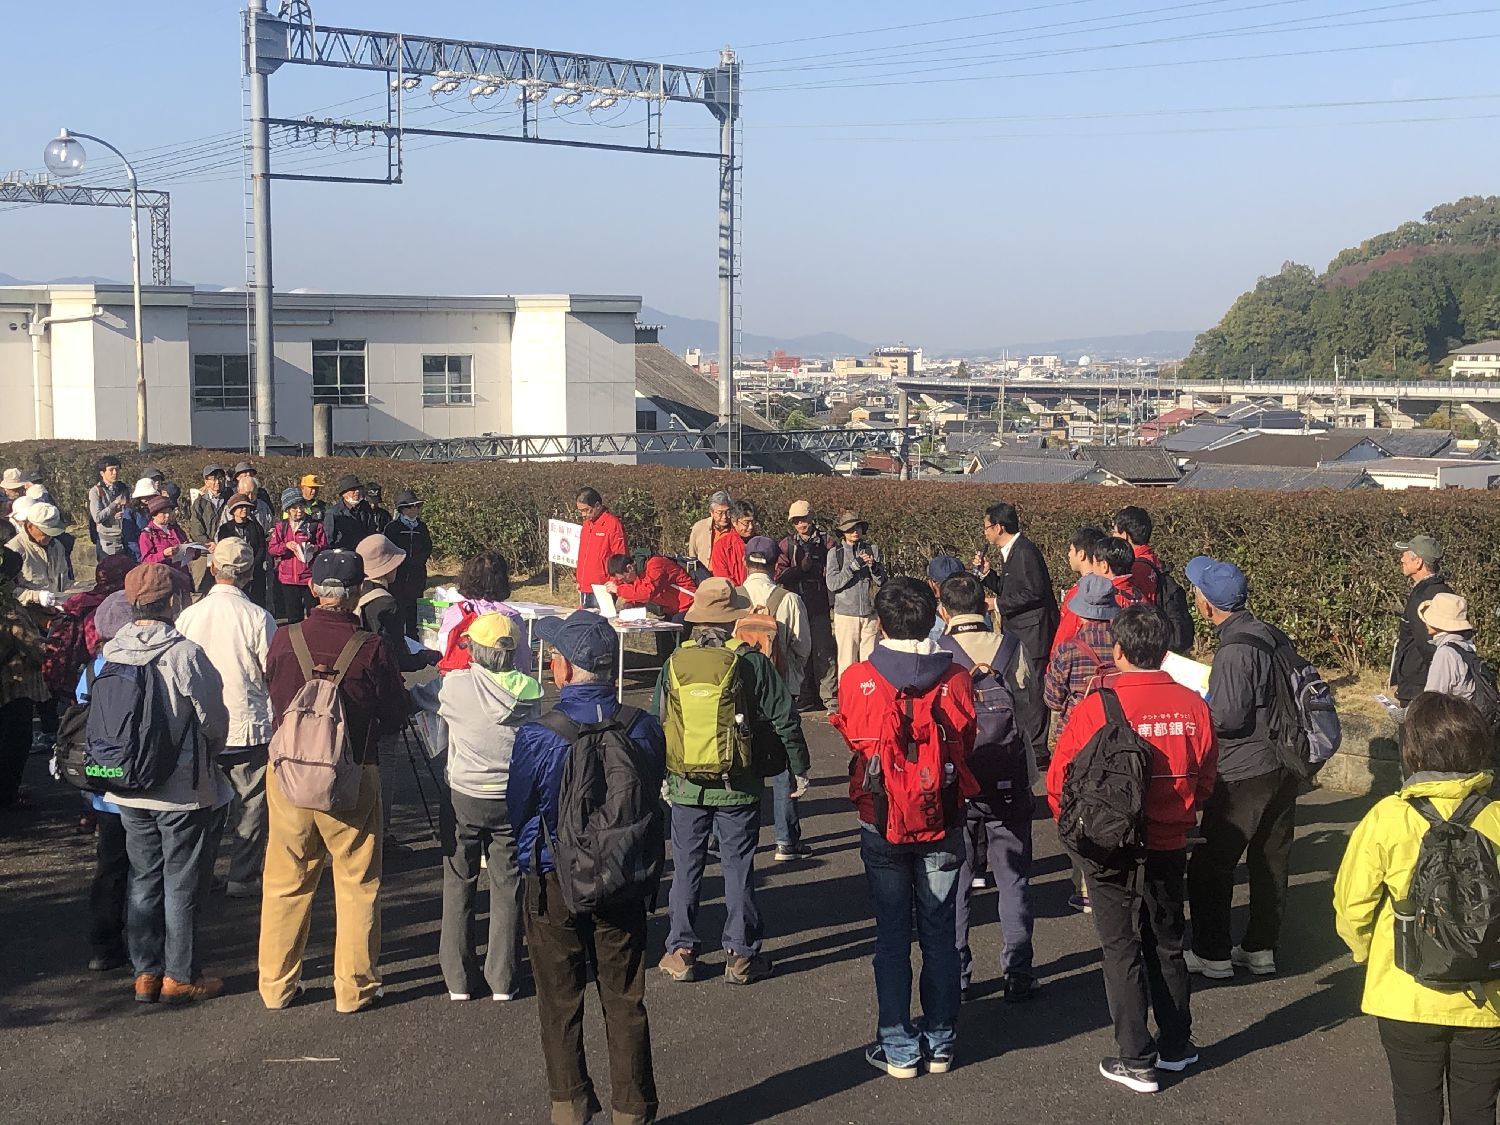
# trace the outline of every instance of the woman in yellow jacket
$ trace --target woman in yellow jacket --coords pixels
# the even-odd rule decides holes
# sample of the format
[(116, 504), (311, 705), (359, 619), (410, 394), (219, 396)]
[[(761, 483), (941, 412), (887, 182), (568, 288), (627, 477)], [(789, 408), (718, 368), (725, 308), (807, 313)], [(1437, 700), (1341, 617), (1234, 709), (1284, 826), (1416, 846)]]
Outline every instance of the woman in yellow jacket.
[[(1358, 962), (1368, 963), (1361, 1010), (1376, 1017), (1390, 1067), (1397, 1125), (1442, 1125), (1445, 1084), (1452, 1125), (1494, 1125), (1500, 1082), (1500, 979), (1485, 983), (1482, 1007), (1461, 991), (1442, 991), (1424, 986), (1395, 964), (1392, 904), (1405, 898), (1428, 823), (1409, 801), (1426, 796), (1439, 815), (1448, 818), (1470, 793), (1486, 793), (1494, 778), (1487, 766), (1493, 742), (1485, 719), (1471, 703), (1429, 691), (1412, 702), (1402, 729), (1402, 762), (1406, 780), (1401, 792), (1378, 803), (1354, 830), (1335, 882), (1334, 899), (1338, 931)], [(1472, 827), (1500, 846), (1500, 804), (1491, 803), (1477, 814)]]

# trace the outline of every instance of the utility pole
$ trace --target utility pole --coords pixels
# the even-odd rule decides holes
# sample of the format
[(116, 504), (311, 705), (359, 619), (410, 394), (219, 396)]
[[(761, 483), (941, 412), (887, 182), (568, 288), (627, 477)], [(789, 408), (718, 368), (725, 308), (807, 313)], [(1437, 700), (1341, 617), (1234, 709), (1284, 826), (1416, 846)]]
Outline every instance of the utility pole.
[(734, 374), (735, 362), (734, 316), (737, 263), (736, 258), (737, 219), (735, 130), (739, 111), (739, 66), (734, 51), (727, 48), (721, 51), (719, 74), (721, 86), (718, 103), (710, 107), (720, 121), (719, 254), (719, 303), (718, 346), (720, 366), (718, 423), (726, 438), (726, 465), (732, 468), (738, 465), (738, 442), (734, 424), (735, 412)]
[(252, 192), (254, 263), (253, 293), (254, 311), (254, 454), (266, 457), (268, 443), (276, 428), (274, 365), (273, 285), (268, 107), (268, 78), (286, 59), (285, 32), (278, 36), (273, 29), (261, 40), (261, 20), (267, 19), (266, 0), (249, 0), (246, 22), (245, 66), (249, 84), (250, 104), (249, 138)]

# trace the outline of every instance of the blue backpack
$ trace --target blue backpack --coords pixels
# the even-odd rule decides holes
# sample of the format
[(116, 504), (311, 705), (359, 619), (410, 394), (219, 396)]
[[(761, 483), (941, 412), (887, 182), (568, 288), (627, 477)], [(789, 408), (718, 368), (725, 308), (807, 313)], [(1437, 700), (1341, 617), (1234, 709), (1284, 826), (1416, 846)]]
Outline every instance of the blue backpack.
[[(154, 660), (139, 666), (107, 661), (92, 682), (89, 699), (83, 769), (84, 777), (111, 793), (136, 794), (159, 787), (173, 774), (182, 749), (197, 742), (198, 727), (195, 709), (189, 708), (189, 719), (180, 737), (174, 736), (161, 677)], [(195, 789), (199, 780), (199, 764), (196, 752), (193, 756), (193, 782)]]
[(969, 769), (981, 787), (981, 794), (972, 802), (997, 814), (1005, 807), (1030, 794), (1026, 747), (1018, 728), (1013, 694), (1005, 681), (1005, 671), (1014, 660), (1020, 641), (1011, 633), (1003, 633), (992, 663), (975, 663), (951, 633), (939, 639), (938, 646), (952, 655), (955, 664), (970, 671), (976, 715), (976, 731), (974, 748), (968, 759)]

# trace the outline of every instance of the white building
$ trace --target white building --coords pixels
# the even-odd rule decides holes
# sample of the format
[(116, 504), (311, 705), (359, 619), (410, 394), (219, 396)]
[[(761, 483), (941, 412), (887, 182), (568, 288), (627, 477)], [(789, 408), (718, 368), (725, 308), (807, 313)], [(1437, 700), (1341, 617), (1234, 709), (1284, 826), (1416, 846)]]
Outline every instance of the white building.
[[(276, 434), (289, 442), (311, 442), (313, 402), (333, 404), (335, 442), (478, 436), (486, 433), (544, 435), (633, 432), (636, 419), (635, 323), (641, 298), (626, 296), (398, 296), (286, 292), (275, 295)], [(0, 388), (7, 404), (36, 406), (0, 412), (0, 442), (42, 437), (133, 440), (136, 432), (135, 375), (131, 289), (120, 285), (0, 286)], [(153, 442), (231, 449), (248, 447), (252, 390), (245, 293), (196, 291), (187, 287), (149, 287), (142, 293), (150, 436)]]
[(1490, 339), (1462, 347), (1451, 353), (1452, 373), (1455, 378), (1493, 378), (1500, 377), (1500, 340)]

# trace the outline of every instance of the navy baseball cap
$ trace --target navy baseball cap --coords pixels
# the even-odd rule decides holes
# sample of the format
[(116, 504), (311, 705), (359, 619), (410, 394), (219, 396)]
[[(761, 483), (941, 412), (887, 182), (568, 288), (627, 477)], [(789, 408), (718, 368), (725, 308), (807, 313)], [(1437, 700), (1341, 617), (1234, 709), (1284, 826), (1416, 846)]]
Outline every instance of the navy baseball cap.
[(320, 552), (311, 563), (311, 580), (316, 585), (338, 585), (348, 589), (357, 589), (365, 579), (364, 559), (353, 551), (335, 549)]
[(746, 542), (745, 551), (745, 561), (759, 565), (773, 565), (779, 558), (779, 547), (775, 540), (767, 536), (753, 536)]
[(929, 563), (927, 569), (927, 576), (929, 581), (940, 585), (948, 579), (967, 572), (967, 568), (961, 559), (953, 555), (944, 554), (934, 557)]
[(534, 628), (537, 636), (560, 652), (569, 663), (592, 673), (608, 673), (613, 680), (618, 653), (618, 637), (612, 625), (600, 615), (580, 608), (565, 618), (545, 617), (535, 621)]
[(1200, 592), (1209, 603), (1220, 610), (1232, 611), (1244, 608), (1248, 595), (1248, 581), (1242, 570), (1236, 564), (1216, 560), (1207, 556), (1197, 556), (1190, 560), (1184, 568), (1187, 579)]

